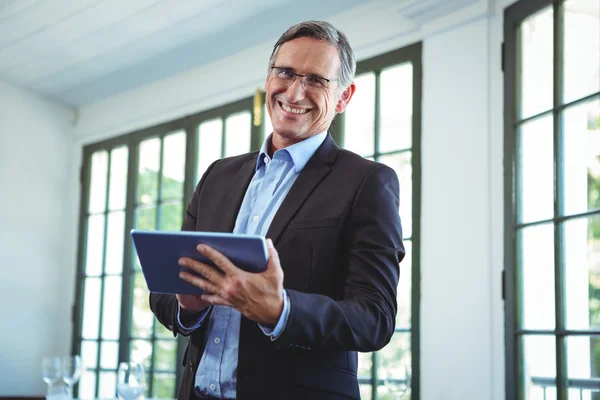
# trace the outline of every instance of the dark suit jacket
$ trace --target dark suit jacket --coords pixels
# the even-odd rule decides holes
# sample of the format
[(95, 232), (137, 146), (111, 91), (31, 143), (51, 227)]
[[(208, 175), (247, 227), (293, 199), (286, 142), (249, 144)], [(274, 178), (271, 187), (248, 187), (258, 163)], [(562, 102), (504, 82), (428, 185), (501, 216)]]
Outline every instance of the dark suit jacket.
[[(274, 342), (261, 332), (257, 323), (242, 317), (240, 336), (237, 377), (237, 398), (242, 400), (270, 399), (360, 399), (357, 377), (357, 351), (368, 352), (379, 350), (388, 343), (394, 331), (397, 307), (396, 292), (399, 275), (399, 263), (404, 256), (399, 215), (399, 184), (395, 172), (387, 166), (366, 160), (355, 154), (338, 148), (329, 134), (297, 178), (273, 220), (268, 233), (278, 251), (284, 274), (284, 286), (290, 298), (290, 313), (284, 333)], [(202, 177), (188, 206), (183, 226), (184, 230), (232, 232), (245, 193), (255, 170), (257, 152), (216, 161)], [(185, 369), (178, 399), (189, 399), (206, 340), (205, 330), (201, 327), (191, 334), (183, 362)], [(180, 334), (176, 318), (177, 302), (174, 295), (150, 294), (151, 307), (160, 322), (173, 331), (174, 335)]]

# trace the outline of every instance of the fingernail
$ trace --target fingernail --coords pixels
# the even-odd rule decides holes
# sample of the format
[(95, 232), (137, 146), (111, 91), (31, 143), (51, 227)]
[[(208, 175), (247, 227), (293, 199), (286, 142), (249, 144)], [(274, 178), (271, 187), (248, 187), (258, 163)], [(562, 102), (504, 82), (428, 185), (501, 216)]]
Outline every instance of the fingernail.
[(203, 254), (205, 251), (205, 249), (203, 245), (198, 245), (197, 247), (197, 251)]
[(183, 259), (179, 259), (178, 263), (180, 266), (184, 266), (186, 265), (186, 261)]
[(267, 247), (270, 248), (274, 248), (274, 246), (272, 241), (270, 238), (266, 240), (267, 244)]

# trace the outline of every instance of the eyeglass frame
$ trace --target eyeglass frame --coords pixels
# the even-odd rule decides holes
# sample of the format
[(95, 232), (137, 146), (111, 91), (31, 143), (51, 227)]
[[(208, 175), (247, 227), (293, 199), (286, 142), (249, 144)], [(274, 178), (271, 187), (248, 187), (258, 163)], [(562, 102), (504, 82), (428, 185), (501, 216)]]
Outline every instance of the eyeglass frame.
[[(318, 75), (312, 74), (299, 74), (295, 72), (292, 68), (286, 67), (282, 67), (271, 65), (270, 68), (270, 74), (274, 70), (278, 70), (281, 72), (287, 72), (293, 75), (292, 79), (287, 80), (276, 75), (274, 77), (284, 81), (288, 81), (290, 82), (289, 86), (293, 85), (297, 77), (301, 77), (301, 84), (304, 90), (308, 90), (307, 87), (311, 88), (320, 89), (329, 89), (332, 82), (338, 82), (338, 79), (329, 79)], [(325, 81), (327, 85), (323, 85), (322, 87), (307, 85), (305, 81), (306, 77), (316, 78), (316, 79)]]

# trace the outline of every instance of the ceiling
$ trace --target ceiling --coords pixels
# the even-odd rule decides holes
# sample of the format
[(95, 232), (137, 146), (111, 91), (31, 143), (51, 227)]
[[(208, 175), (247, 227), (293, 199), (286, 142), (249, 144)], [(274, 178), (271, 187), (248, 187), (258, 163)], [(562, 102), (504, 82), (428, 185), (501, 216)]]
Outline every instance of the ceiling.
[(301, 3), (285, 0), (198, 0), (190, 1), (139, 0), (0, 0), (0, 77), (8, 81), (48, 97), (57, 102), (76, 107), (91, 103), (125, 90), (131, 89), (179, 73), (279, 36), (287, 27), (301, 20), (322, 19), (368, 2), (370, 0), (305, 0)]
[(400, 24), (419, 26), (428, 21), (473, 4), (478, 0), (306, 0), (300, 3), (288, 0), (43, 0), (0, 0), (0, 78), (35, 92), (59, 103), (77, 108), (205, 64), (276, 38), (291, 25), (304, 20), (319, 19), (325, 20), (343, 14), (356, 21), (368, 18)]

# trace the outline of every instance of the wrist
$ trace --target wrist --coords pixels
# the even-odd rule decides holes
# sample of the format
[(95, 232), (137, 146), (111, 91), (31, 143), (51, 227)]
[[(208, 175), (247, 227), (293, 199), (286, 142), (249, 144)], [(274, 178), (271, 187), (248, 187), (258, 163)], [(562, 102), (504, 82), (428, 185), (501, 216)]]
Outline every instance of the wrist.
[(284, 307), (284, 297), (283, 290), (282, 290), (277, 298), (274, 302), (274, 306), (272, 308), (273, 311), (269, 320), (266, 324), (274, 327), (276, 326), (278, 322), (281, 317)]

